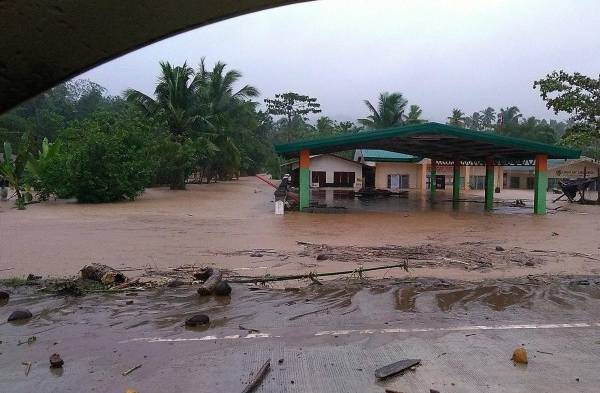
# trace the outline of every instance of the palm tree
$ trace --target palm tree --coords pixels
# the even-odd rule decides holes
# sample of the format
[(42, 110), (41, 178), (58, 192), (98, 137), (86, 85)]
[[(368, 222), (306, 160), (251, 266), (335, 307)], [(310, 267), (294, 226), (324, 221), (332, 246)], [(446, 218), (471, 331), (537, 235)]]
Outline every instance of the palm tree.
[(358, 122), (368, 128), (377, 129), (398, 126), (403, 124), (403, 116), (407, 101), (401, 93), (394, 92), (393, 93), (384, 92), (380, 94), (377, 109), (372, 105), (370, 101), (366, 100), (364, 102), (371, 112), (371, 114), (366, 118), (358, 119)]
[(522, 117), (519, 108), (515, 106), (505, 108), (501, 108), (500, 112), (498, 116), (498, 128), (500, 132), (507, 127), (512, 127), (518, 125), (519, 121)]
[(407, 115), (405, 120), (407, 124), (418, 124), (426, 122), (426, 120), (421, 119), (422, 111), (422, 110), (419, 105), (411, 105), (409, 111), (408, 115)]
[(194, 75), (194, 70), (185, 63), (181, 66), (173, 66), (167, 62), (160, 62), (161, 72), (154, 94), (155, 98), (133, 89), (127, 89), (124, 93), (126, 100), (135, 104), (144, 114), (165, 121), (169, 132), (179, 141), (190, 134), (193, 129), (206, 123), (206, 119), (203, 115), (197, 93), (199, 84)]
[(481, 111), (480, 112), (482, 116), (482, 125), (484, 129), (493, 129), (496, 118), (496, 113), (494, 109), (490, 107), (487, 107), (487, 108)]
[(481, 130), (482, 128), (482, 117), (480, 113), (478, 112), (474, 112), (471, 117), (467, 117), (464, 119), (465, 125), (466, 127), (475, 130)]
[(447, 123), (451, 125), (462, 127), (464, 126), (464, 121), (465, 119), (464, 114), (460, 109), (456, 108), (454, 108), (450, 117), (448, 117), (448, 121)]
[(210, 72), (206, 69), (204, 57), (202, 58), (195, 79), (198, 84), (197, 92), (203, 107), (206, 112), (205, 116), (211, 126), (209, 131), (201, 134), (214, 143), (220, 152), (216, 157), (213, 169), (223, 178), (230, 178), (237, 175), (241, 161), (240, 151), (233, 141), (230, 134), (235, 119), (250, 105), (256, 106), (248, 100), (259, 95), (258, 89), (250, 85), (246, 85), (234, 92), (234, 86), (243, 75), (237, 70), (229, 70), (225, 72), (226, 64), (218, 61)]

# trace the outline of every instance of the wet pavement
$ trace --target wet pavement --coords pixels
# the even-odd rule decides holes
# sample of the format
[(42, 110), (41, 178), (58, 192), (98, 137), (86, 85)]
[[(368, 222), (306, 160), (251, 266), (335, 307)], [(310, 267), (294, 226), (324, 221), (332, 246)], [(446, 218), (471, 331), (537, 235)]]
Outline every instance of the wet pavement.
[[(35, 317), (24, 324), (4, 323), (0, 325), (0, 392), (124, 392), (128, 387), (143, 392), (241, 391), (251, 372), (256, 372), (265, 360), (271, 359), (272, 369), (257, 392), (382, 392), (387, 388), (409, 393), (436, 389), (442, 392), (594, 392), (600, 382), (597, 372), (600, 345), (600, 277), (550, 278), (545, 276), (472, 283), (434, 279), (358, 281), (338, 280), (301, 288), (273, 288), (234, 284), (231, 298), (199, 298), (192, 287), (109, 294), (103, 293), (74, 298), (34, 293), (27, 287), (14, 289), (10, 302), (0, 306), (0, 317), (4, 322), (12, 310), (20, 308), (30, 309)], [(424, 361), (416, 370), (378, 382), (372, 373), (376, 368), (404, 358), (420, 358)], [(211, 319), (209, 327), (189, 329), (184, 326), (184, 319), (198, 313), (208, 314)], [(522, 344), (529, 350), (530, 363), (525, 366), (515, 366), (510, 359), (513, 350)], [(49, 369), (48, 357), (58, 352), (65, 362), (63, 370)], [(23, 362), (32, 362), (31, 370), (26, 377)], [(124, 377), (123, 372), (141, 364), (139, 368)], [(37, 336), (33, 343), (22, 343), (32, 336)]]

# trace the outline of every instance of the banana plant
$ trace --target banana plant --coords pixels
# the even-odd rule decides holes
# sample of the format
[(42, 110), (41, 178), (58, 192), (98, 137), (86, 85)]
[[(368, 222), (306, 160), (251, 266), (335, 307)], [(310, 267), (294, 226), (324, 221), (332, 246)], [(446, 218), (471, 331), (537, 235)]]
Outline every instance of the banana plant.
[(31, 142), (28, 136), (24, 133), (14, 155), (12, 145), (8, 142), (4, 142), (3, 149), (4, 156), (0, 166), (0, 174), (8, 183), (10, 188), (14, 190), (17, 199), (15, 204), (19, 210), (25, 210), (26, 202), (31, 200), (31, 194), (25, 190), (23, 179), (26, 166), (31, 156), (30, 152)]

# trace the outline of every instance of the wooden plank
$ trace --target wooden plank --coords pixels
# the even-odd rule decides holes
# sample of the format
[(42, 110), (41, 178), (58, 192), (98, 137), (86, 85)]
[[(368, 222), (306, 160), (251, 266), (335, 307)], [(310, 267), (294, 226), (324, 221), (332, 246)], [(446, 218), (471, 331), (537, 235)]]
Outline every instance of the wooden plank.
[(396, 374), (410, 368), (420, 364), (421, 359), (405, 359), (385, 366), (375, 370), (375, 375), (378, 379), (382, 379)]

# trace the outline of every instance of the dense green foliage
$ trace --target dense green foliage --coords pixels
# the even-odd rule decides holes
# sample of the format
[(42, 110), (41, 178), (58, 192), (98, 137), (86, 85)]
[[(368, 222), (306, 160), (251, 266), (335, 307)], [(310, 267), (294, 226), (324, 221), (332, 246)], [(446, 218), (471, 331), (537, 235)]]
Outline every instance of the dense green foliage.
[(61, 136), (61, 150), (49, 159), (49, 164), (42, 167), (38, 174), (38, 179), (46, 187), (44, 191), (50, 192), (62, 197), (74, 197), (81, 202), (93, 203), (118, 201), (125, 199), (132, 200), (144, 190), (154, 172), (154, 160), (151, 154), (152, 141), (148, 137), (152, 135), (150, 126), (143, 121), (126, 116), (100, 114), (91, 118), (72, 123)]

